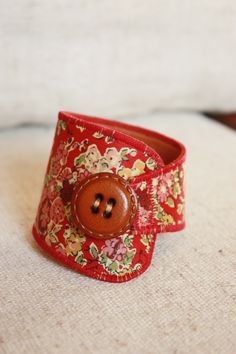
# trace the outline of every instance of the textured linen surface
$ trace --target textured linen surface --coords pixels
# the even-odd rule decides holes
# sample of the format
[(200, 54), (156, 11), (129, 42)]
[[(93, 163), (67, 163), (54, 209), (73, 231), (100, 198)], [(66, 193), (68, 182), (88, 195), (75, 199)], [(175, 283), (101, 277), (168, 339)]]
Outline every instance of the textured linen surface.
[(148, 271), (131, 282), (120, 284), (103, 283), (83, 276), (53, 261), (37, 247), (30, 232), (35, 215), (53, 136), (54, 129), (38, 128), (22, 128), (0, 132), (0, 260), (1, 264), (0, 277), (0, 352), (6, 354), (66, 354), (85, 353), (98, 354), (114, 353), (149, 354), (182, 353), (233, 354), (236, 350), (235, 328), (236, 324), (236, 298), (235, 279), (236, 231), (235, 222), (236, 200), (235, 190), (236, 172), (236, 136), (234, 132), (208, 120), (199, 115), (186, 113), (134, 117), (131, 122), (153, 129), (159, 130), (182, 141), (188, 147), (187, 172), (187, 227), (185, 231), (174, 234), (166, 234), (158, 237), (152, 264)]
[(52, 120), (59, 109), (90, 114), (113, 116), (143, 112), (152, 112), (159, 109), (227, 110), (236, 110), (236, 73), (235, 69), (236, 55), (236, 0), (219, 0), (215, 1), (203, 0), (148, 0), (121, 0), (117, 1), (103, 0), (70, 0), (69, 4), (62, 0), (36, 0), (6, 1), (0, 0), (1, 7), (0, 16), (0, 106), (1, 114), (0, 125), (9, 125), (33, 119), (30, 112), (34, 111), (34, 120), (38, 122)]

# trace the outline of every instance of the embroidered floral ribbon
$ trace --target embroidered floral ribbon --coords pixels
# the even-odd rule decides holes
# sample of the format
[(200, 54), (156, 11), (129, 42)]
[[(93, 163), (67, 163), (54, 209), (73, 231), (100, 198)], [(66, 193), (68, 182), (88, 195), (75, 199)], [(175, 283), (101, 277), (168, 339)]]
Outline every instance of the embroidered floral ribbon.
[[(182, 144), (172, 139), (152, 131), (117, 122), (65, 112), (60, 112), (51, 153), (48, 164), (41, 198), (35, 223), (33, 227), (33, 235), (40, 246), (55, 258), (81, 273), (102, 280), (117, 282), (121, 282), (129, 280), (143, 273), (150, 264), (157, 234), (161, 232), (168, 232), (181, 230), (185, 227), (184, 210), (184, 165), (186, 152)], [(124, 234), (112, 239), (102, 240), (87, 236), (74, 224), (71, 212), (71, 200), (75, 186), (90, 175), (103, 172), (114, 173), (128, 181), (136, 194), (138, 203), (138, 208), (132, 228)]]

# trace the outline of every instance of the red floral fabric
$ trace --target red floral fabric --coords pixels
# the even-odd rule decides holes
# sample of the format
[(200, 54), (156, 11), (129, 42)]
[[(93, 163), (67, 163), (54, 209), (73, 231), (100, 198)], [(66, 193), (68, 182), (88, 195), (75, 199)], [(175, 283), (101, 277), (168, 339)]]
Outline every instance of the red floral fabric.
[[(157, 152), (143, 142), (120, 132), (112, 129), (112, 122), (108, 128), (105, 120), (62, 112), (59, 116), (51, 153), (48, 164), (41, 198), (35, 223), (33, 227), (33, 235), (41, 247), (58, 260), (84, 274), (104, 281), (120, 282), (129, 280), (143, 273), (150, 264), (156, 237), (159, 232), (175, 231), (183, 229), (185, 225), (184, 212), (184, 172), (185, 150), (181, 143), (181, 153), (178, 159), (166, 166)], [(131, 230), (123, 235), (109, 240), (99, 240), (85, 235), (73, 223), (70, 207), (73, 192), (77, 182), (82, 180), (91, 174), (105, 172), (114, 173), (129, 181), (137, 196), (138, 204), (138, 210)], [(154, 134), (153, 132), (138, 128), (133, 128), (148, 134)], [(122, 127), (129, 127), (124, 124), (116, 123)], [(160, 135), (162, 139), (172, 140)]]

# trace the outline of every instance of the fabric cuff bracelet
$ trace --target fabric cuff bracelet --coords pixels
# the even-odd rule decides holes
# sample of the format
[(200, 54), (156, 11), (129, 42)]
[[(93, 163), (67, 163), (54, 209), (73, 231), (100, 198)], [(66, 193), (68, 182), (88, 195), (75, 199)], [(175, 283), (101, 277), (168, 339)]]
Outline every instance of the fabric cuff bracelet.
[(157, 132), (110, 120), (60, 111), (52, 148), (47, 168), (42, 194), (33, 228), (33, 235), (39, 245), (54, 258), (83, 274), (101, 280), (113, 282), (124, 282), (138, 276), (147, 269), (151, 261), (157, 233), (179, 231), (185, 227), (184, 208), (185, 204), (184, 191), (184, 166), (186, 151), (182, 144)]

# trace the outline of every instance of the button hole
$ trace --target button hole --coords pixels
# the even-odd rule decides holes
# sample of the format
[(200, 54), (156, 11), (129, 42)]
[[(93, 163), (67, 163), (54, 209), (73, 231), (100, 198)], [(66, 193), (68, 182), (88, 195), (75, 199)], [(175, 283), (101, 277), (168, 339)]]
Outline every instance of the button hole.
[(99, 208), (94, 206), (95, 205), (91, 206), (91, 209), (92, 213), (97, 214), (99, 213)]
[(103, 213), (103, 217), (108, 219), (109, 218), (113, 215), (111, 214), (113, 213), (109, 212), (104, 211)]
[(117, 201), (113, 198), (109, 198), (108, 203), (109, 204), (113, 206), (115, 206), (116, 202)]
[(104, 198), (104, 197), (101, 193), (97, 193), (95, 196), (95, 199), (100, 201), (101, 202)]

